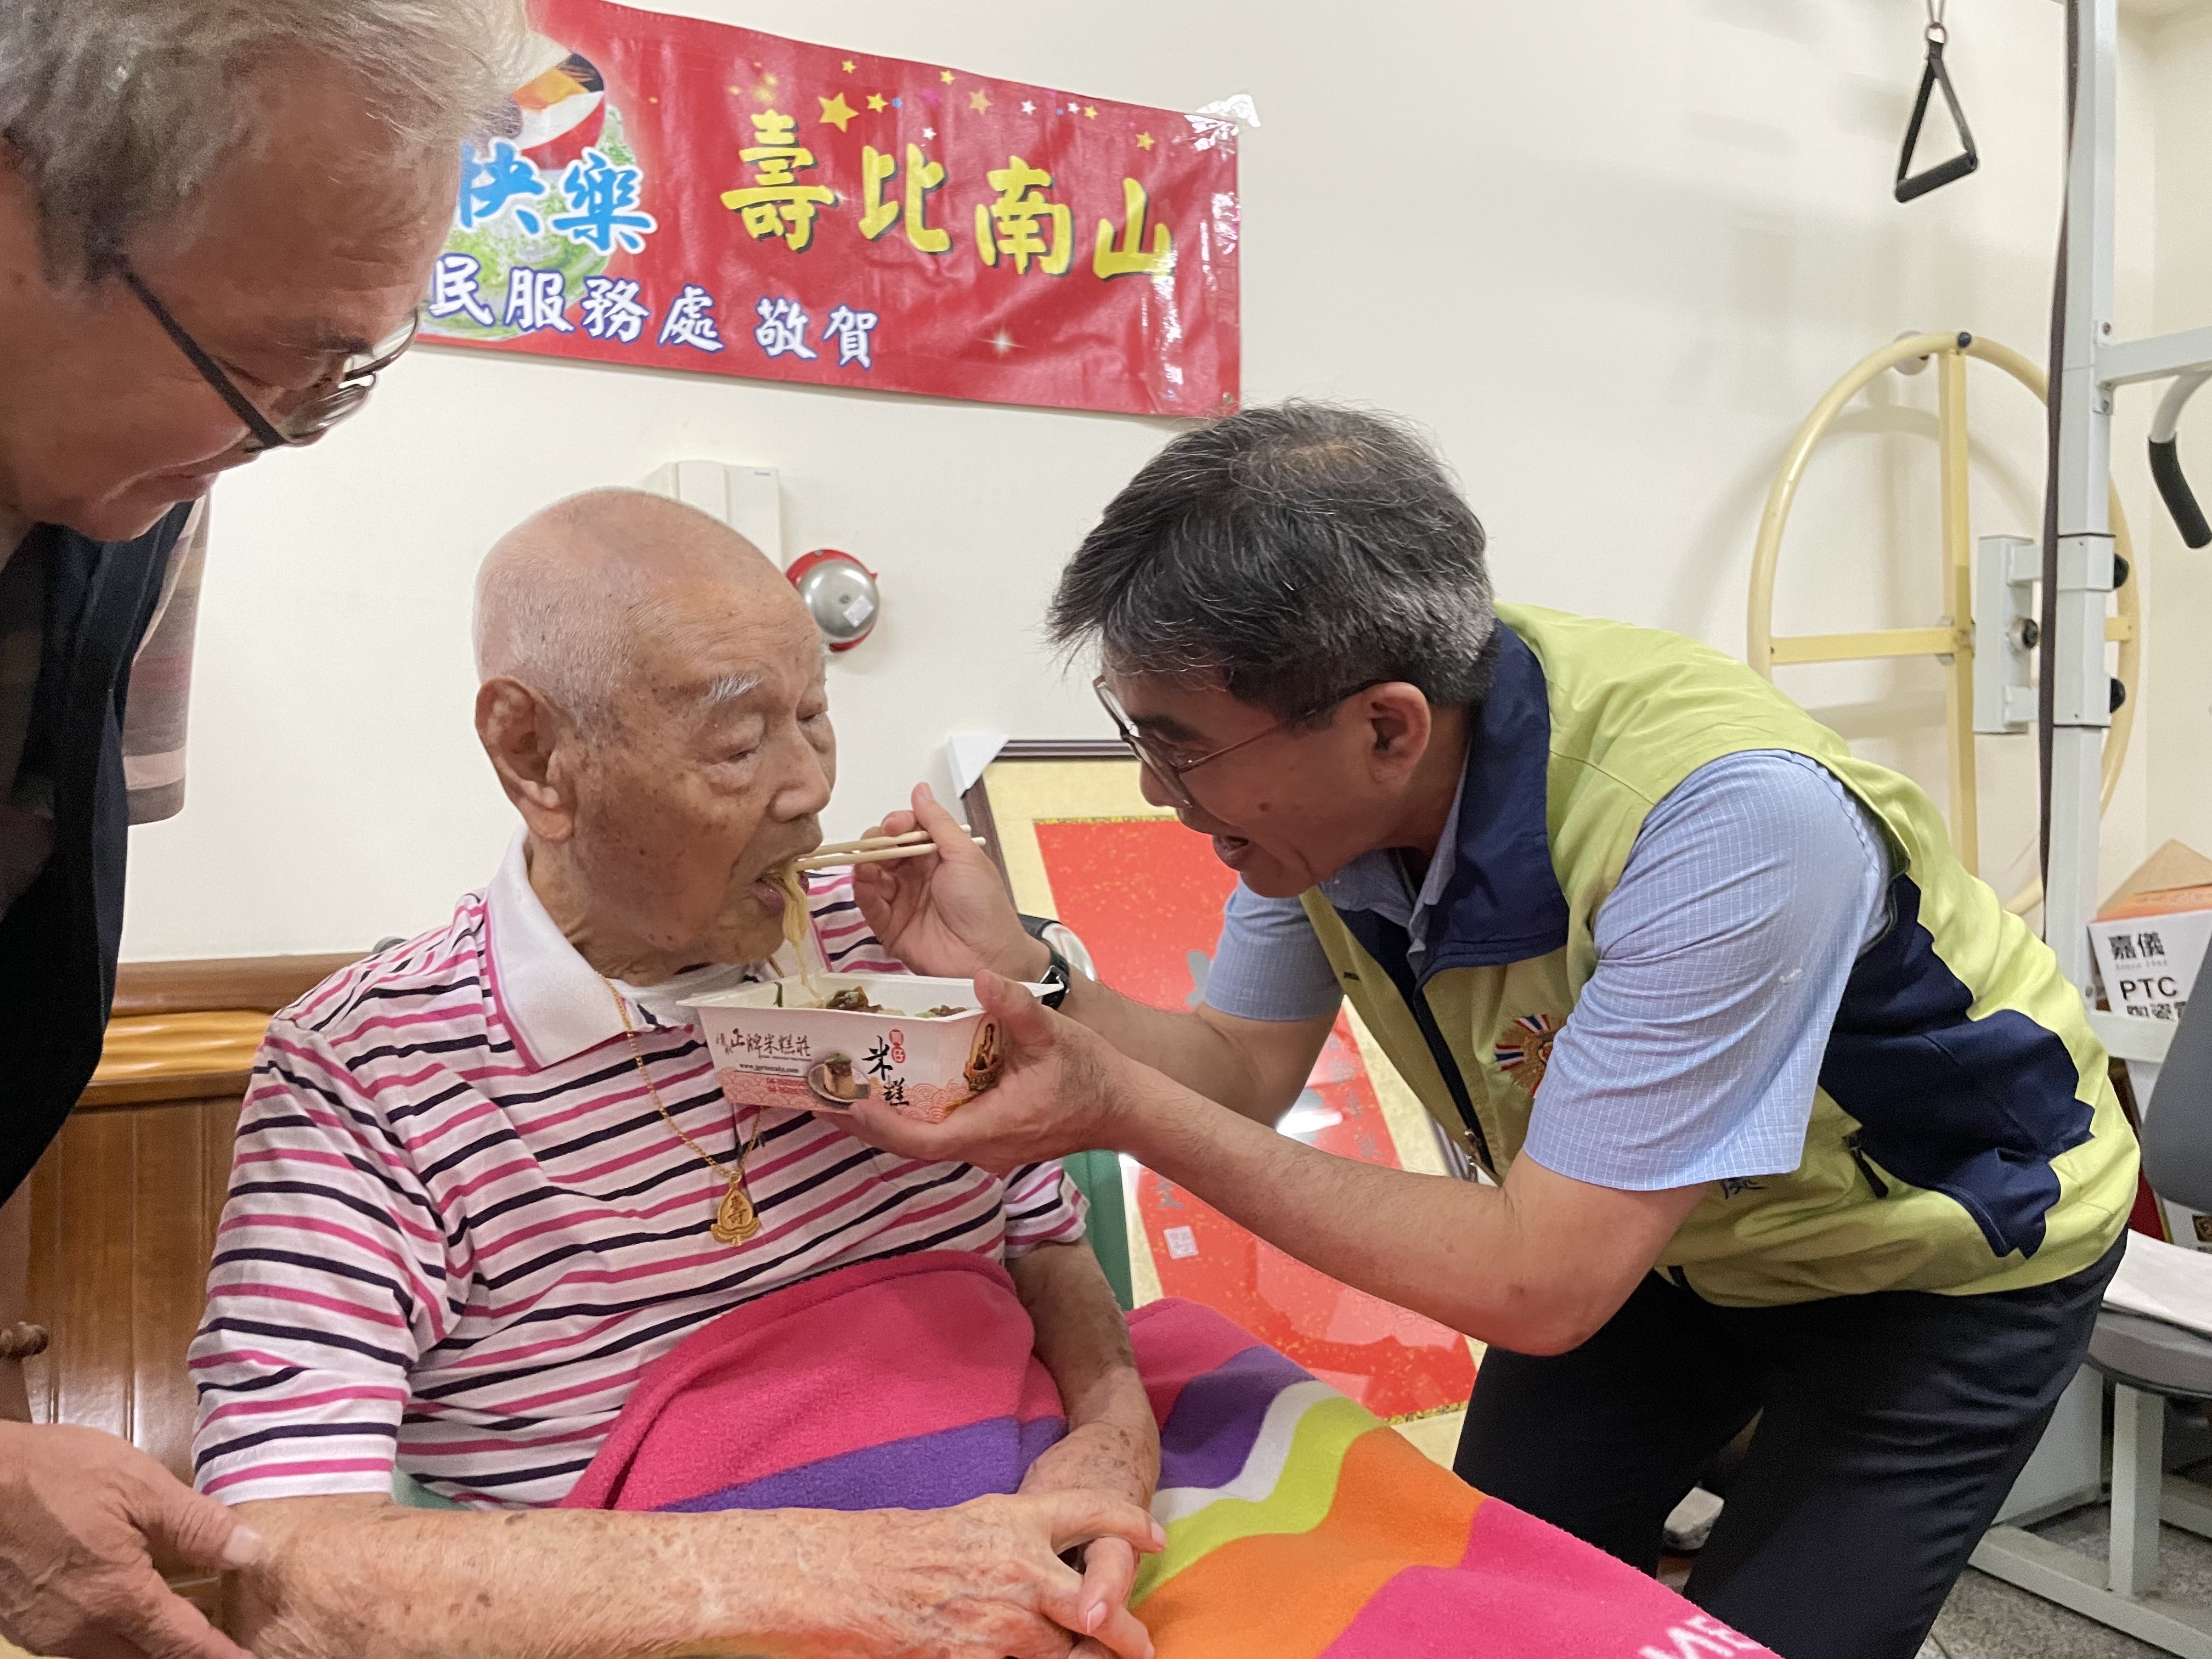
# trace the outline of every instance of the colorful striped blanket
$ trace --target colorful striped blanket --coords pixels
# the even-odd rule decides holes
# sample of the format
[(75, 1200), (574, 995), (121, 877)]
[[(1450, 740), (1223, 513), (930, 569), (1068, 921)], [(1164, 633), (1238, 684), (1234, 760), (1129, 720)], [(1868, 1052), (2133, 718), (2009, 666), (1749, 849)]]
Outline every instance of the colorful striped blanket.
[[(1168, 1528), (1167, 1548), (1143, 1565), (1133, 1603), (1164, 1659), (1673, 1659), (1767, 1653), (1648, 1577), (1519, 1511), (1474, 1492), (1355, 1403), (1205, 1307), (1164, 1300), (1131, 1316), (1132, 1339), (1162, 1431), (1163, 1474), (1153, 1510)], [(1030, 1461), (1065, 1431), (1056, 1390), (1031, 1352), (1032, 1328), (1003, 1268), (969, 1254), (930, 1253), (863, 1264), (761, 1297), (700, 1331), (646, 1373), (609, 1439), (567, 1502), (571, 1506), (667, 1511), (787, 1507), (931, 1508), (1016, 1488)]]

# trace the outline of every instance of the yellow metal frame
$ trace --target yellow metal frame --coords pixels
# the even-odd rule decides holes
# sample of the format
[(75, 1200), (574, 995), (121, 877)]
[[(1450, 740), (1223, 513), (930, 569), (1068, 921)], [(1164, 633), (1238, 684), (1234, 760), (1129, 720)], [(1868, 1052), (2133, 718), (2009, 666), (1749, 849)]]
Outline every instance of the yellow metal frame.
[[(1802, 424), (1772, 483), (1762, 514), (1750, 580), (1746, 652), (1751, 666), (1771, 681), (1777, 665), (1933, 655), (1945, 665), (1951, 833), (1959, 855), (1971, 872), (1978, 866), (1978, 827), (1972, 706), (1973, 646), (1972, 625), (1972, 550), (1968, 507), (1969, 439), (1966, 421), (1966, 359), (1976, 358), (2002, 369), (2041, 399), (2047, 398), (2046, 376), (2039, 367), (2002, 344), (1963, 332), (1908, 336), (1867, 356), (1832, 386)], [(1917, 359), (1933, 359), (1937, 370), (1943, 594), (1949, 613), (1932, 626), (1854, 633), (1776, 637), (1772, 629), (1773, 595), (1784, 528), (1813, 450), (1849, 402), (1882, 373)], [(2106, 638), (2118, 644), (2118, 676), (2128, 695), (2112, 720), (2102, 757), (2100, 805), (2109, 809), (2131, 735), (2136, 698), (2140, 653), (2139, 578), (2132, 578), (2118, 590), (2118, 614), (2108, 619)], [(2116, 489), (2109, 508), (2117, 554), (2133, 564), (2133, 547)], [(2022, 913), (2041, 901), (2039, 881), (2010, 900), (2008, 908)]]

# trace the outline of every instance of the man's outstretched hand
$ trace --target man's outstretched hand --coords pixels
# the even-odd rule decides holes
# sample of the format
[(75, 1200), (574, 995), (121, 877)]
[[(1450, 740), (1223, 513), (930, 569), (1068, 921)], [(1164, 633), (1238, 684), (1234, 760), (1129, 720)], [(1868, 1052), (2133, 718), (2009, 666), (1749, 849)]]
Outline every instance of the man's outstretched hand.
[(978, 1002), (1000, 1024), (1007, 1051), (1000, 1081), (936, 1125), (915, 1121), (870, 1097), (855, 1102), (849, 1117), (854, 1133), (872, 1144), (917, 1160), (966, 1163), (1000, 1174), (1042, 1160), (1100, 1147), (1121, 1151), (1131, 1084), (1145, 1070), (1086, 1028), (1042, 1006), (1020, 983), (986, 972), (974, 980)]
[(911, 811), (891, 814), (871, 834), (899, 836), (918, 829), (927, 831), (938, 849), (934, 854), (855, 866), (853, 875), (855, 899), (876, 938), (914, 972), (930, 976), (966, 978), (986, 971), (1029, 978), (1044, 970), (1045, 949), (1024, 931), (999, 869), (924, 784), (913, 791)]
[(169, 1589), (153, 1564), (152, 1546), (157, 1542), (190, 1563), (211, 1571), (246, 1567), (259, 1553), (261, 1541), (222, 1504), (180, 1484), (156, 1462), (117, 1437), (85, 1427), (0, 1423), (0, 1634), (31, 1653), (74, 1659), (251, 1659), (245, 1650), (215, 1630), (197, 1609)]

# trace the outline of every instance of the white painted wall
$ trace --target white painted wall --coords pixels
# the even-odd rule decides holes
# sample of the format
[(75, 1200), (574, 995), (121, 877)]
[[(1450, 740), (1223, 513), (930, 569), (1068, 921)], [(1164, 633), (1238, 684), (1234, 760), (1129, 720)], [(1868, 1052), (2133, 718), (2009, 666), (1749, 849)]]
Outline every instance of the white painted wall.
[[(2172, 836), (2212, 854), (2212, 548), (2189, 551), (2160, 513), (2149, 561), (2155, 641), (2166, 645), (2153, 657), (2148, 699), (2152, 768), (2148, 805), (2154, 844)], [(2156, 125), (2156, 328), (2160, 331), (2212, 325), (2212, 6), (2203, 6), (2167, 23), (2154, 38), (2154, 104)], [(2182, 453), (2201, 501), (2212, 502), (2212, 389), (2195, 398), (2180, 429)], [(2133, 391), (2147, 415), (2163, 389)], [(2142, 465), (2131, 452), (2121, 465)]]
[[(1435, 428), (1492, 532), (1503, 593), (1683, 629), (1736, 651), (1756, 512), (1782, 446), (1829, 381), (1902, 329), (1969, 327), (2041, 357), (2059, 186), (2061, 9), (2038, 0), (1958, 0), (1953, 64), (1985, 160), (1976, 177), (1904, 208), (1889, 200), (1889, 180), (1920, 62), (1917, 0), (1553, 0), (1546, 5), (1146, 0), (1111, 6), (800, 0), (772, 9), (702, 0), (675, 9), (1173, 108), (1248, 89), (1267, 123), (1243, 146), (1246, 397), (1351, 397), (1406, 411)], [(976, 726), (1034, 736), (1103, 732), (1081, 675), (1063, 678), (1038, 647), (1036, 623), (1056, 570), (1102, 502), (1174, 429), (1167, 423), (854, 394), (422, 349), (342, 434), (314, 452), (271, 458), (221, 489), (203, 617), (186, 813), (136, 836), (125, 955), (140, 958), (355, 947), (432, 925), (494, 866), (510, 820), (470, 734), (465, 604), (473, 563), (495, 534), (556, 495), (698, 455), (781, 467), (789, 547), (846, 547), (882, 571), (889, 605), (878, 635), (834, 673), (845, 776), (829, 826), (854, 830), (939, 766), (946, 732)], [(1794, 520), (1779, 610), (1785, 631), (1927, 623), (1936, 617), (1931, 377), (1886, 382), (1818, 459)], [(1876, 756), (1941, 786), (1940, 698), (1932, 666), (1798, 671), (1790, 687)], [(2039, 511), (2040, 421), (2027, 400), (1978, 368), (1977, 530), (2033, 530)], [(2149, 313), (2151, 119), (2140, 41), (2124, 64), (2122, 330), (2139, 331)], [(2008, 859), (2032, 834), (2029, 739), (1994, 742), (1984, 815), (1991, 859)], [(2117, 806), (2111, 862), (2124, 871), (2144, 845), (2143, 788), (2134, 782)], [(2148, 515), (2140, 466), (2122, 467), (2134, 511)], [(2140, 410), (2121, 452), (2140, 453)]]

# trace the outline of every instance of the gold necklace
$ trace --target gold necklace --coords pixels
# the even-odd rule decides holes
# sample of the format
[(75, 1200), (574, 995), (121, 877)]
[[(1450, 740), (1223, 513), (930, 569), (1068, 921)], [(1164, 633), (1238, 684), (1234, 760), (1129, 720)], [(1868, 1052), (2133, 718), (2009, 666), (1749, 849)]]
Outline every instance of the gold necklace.
[(752, 1139), (739, 1148), (734, 1170), (720, 1161), (680, 1127), (666, 1108), (645, 1063), (624, 997), (603, 974), (601, 978), (615, 1000), (635, 1065), (659, 1114), (685, 1146), (726, 1181), (727, 1186), (709, 1231), (718, 1243), (734, 1247), (748, 1242), (762, 1231), (762, 1224), (746, 1185), (745, 1164), (760, 1143), (765, 1111), (757, 1109)]

